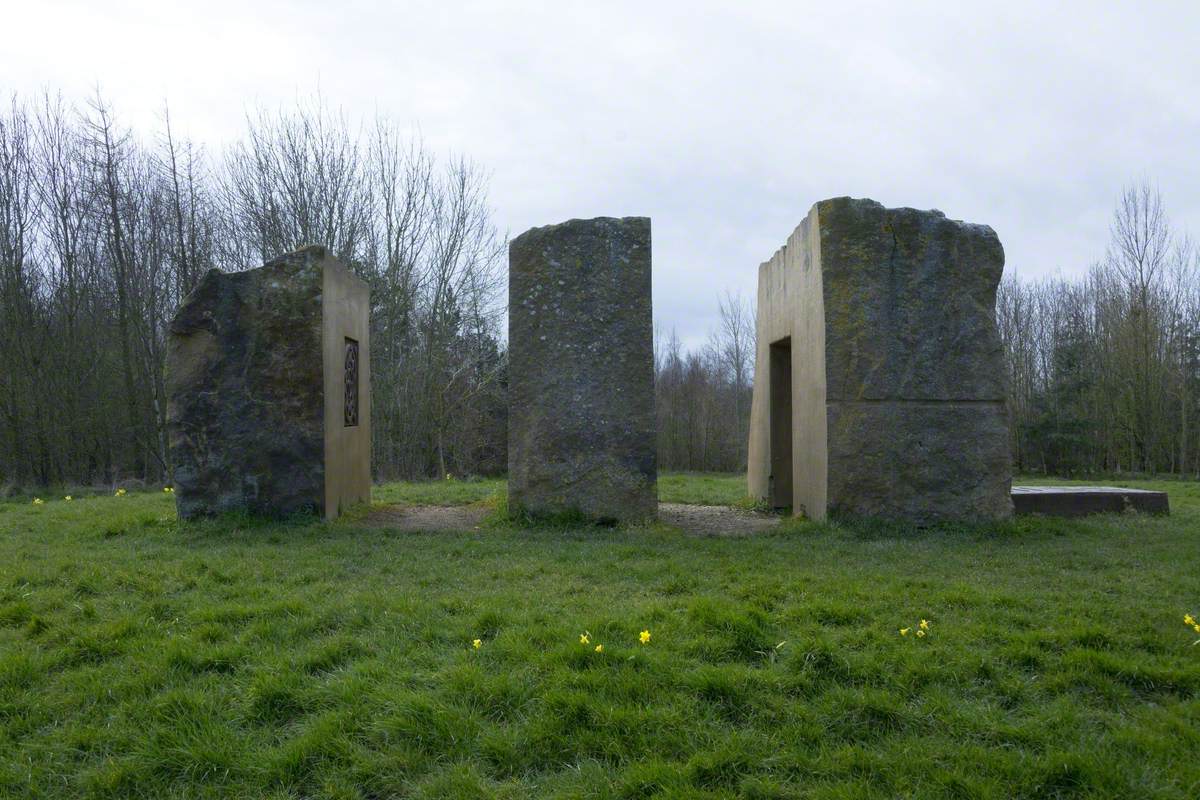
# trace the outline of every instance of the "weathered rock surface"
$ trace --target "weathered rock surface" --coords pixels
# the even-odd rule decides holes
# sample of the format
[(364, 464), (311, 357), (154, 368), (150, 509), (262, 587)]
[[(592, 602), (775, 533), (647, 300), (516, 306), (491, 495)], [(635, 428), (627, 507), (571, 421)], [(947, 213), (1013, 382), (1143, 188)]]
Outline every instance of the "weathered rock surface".
[(648, 217), (579, 219), (528, 231), (511, 242), (509, 257), (509, 511), (537, 515), (579, 513), (597, 520), (636, 521), (654, 517), (657, 505), (651, 282), (651, 231)]
[[(760, 268), (757, 368), (750, 443), (750, 490), (756, 497), (784, 496), (795, 508), (820, 519), (828, 512), (906, 519), (918, 522), (1006, 517), (1012, 513), (1004, 359), (994, 315), (996, 291), (1003, 270), (1004, 252), (992, 228), (948, 219), (942, 212), (886, 208), (871, 200), (837, 198), (817, 203), (783, 248)], [(791, 436), (792, 492), (778, 493), (773, 484), (771, 448)], [(780, 425), (770, 390), (772, 380), (786, 381), (790, 427)], [(771, 344), (790, 358), (790, 367), (771, 362)]]
[(820, 252), (826, 328), (827, 400), (1005, 400), (1004, 350), (995, 325), (995, 295), (1003, 270), (1004, 252), (992, 228), (948, 219), (940, 211), (921, 211), (909, 208), (887, 209), (875, 201), (839, 198), (816, 204), (820, 228)]
[[(318, 247), (308, 247), (275, 260), (262, 267), (239, 273), (208, 272), (182, 304), (170, 327), (167, 360), (168, 418), (178, 512), (182, 518), (239, 510), (260, 514), (325, 513), (330, 496), (337, 505), (337, 493), (369, 496), (369, 445), (354, 455), (362, 463), (344, 471), (352, 474), (352, 491), (327, 476), (327, 403), (343, 402), (330, 388), (341, 386), (343, 339), (331, 340), (329, 326), (340, 316), (323, 308), (329, 291), (362, 284)], [(370, 434), (366, 417), (362, 429), (349, 432), (355, 439)], [(341, 405), (328, 418), (341, 420)]]
[(1006, 518), (1012, 514), (1008, 416), (1003, 404), (948, 402), (829, 403), (827, 409), (829, 437), (828, 498), (831, 513), (909, 520), (920, 523), (948, 520)]

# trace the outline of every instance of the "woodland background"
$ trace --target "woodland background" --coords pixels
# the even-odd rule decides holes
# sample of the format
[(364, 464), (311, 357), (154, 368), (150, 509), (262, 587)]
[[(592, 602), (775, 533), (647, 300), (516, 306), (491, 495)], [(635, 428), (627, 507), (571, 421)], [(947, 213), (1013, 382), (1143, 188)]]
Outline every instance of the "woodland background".
[[(381, 479), (501, 473), (506, 467), (506, 360), (503, 336), (506, 238), (493, 222), (486, 170), (465, 156), (440, 157), (386, 118), (351, 120), (319, 99), (249, 114), (242, 137), (217, 154), (175, 134), (164, 106), (157, 131), (129, 131), (100, 94), (80, 105), (49, 93), (37, 98), (13, 97), (0, 112), (0, 486), (169, 482), (172, 469), (165, 430), (164, 347), (168, 324), (179, 302), (208, 269), (243, 270), (306, 243), (324, 243), (368, 282), (372, 291), (372, 393), (374, 474)], [(1162, 198), (1148, 179), (1120, 191), (1108, 242), (1097, 242), (1097, 260), (1082, 277), (1020, 281), (1018, 264), (1007, 264), (996, 313), (1008, 360), (1014, 463), (1018, 471), (1068, 475), (1148, 473), (1200, 476), (1200, 253), (1186, 234), (1172, 226)], [(672, 331), (655, 331), (660, 468), (733, 472), (744, 468), (755, 347), (753, 307), (743, 297), (719, 297), (720, 323), (703, 348), (686, 350)]]

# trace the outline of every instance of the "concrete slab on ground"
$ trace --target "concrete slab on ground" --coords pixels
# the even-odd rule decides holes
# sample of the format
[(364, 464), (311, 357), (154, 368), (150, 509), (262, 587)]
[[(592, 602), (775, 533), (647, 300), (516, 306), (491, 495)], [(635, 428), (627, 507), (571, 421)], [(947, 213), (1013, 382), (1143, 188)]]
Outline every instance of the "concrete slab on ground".
[(1129, 510), (1158, 514), (1169, 514), (1169, 506), (1167, 492), (1100, 486), (1013, 486), (1011, 490), (1015, 513), (1020, 514), (1032, 514), (1037, 513), (1053, 516), (1073, 517), (1101, 513), (1123, 512)]

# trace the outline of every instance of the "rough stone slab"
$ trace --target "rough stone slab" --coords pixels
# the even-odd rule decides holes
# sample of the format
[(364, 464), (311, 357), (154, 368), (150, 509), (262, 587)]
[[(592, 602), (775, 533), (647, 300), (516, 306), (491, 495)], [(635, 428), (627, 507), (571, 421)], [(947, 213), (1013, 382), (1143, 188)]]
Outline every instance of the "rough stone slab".
[[(178, 514), (183, 518), (234, 511), (277, 516), (303, 512), (335, 516), (342, 501), (369, 499), (369, 378), (364, 364), (359, 387), (359, 425), (352, 430), (326, 430), (330, 420), (342, 421), (345, 331), (359, 339), (361, 359), (367, 361), (366, 286), (315, 245), (281, 257), (260, 268), (234, 273), (208, 272), (180, 306), (169, 330), (167, 360), (168, 422)], [(351, 454), (354, 464), (342, 463), (342, 469), (327, 470), (331, 443)], [(326, 308), (329, 297), (341, 297), (337, 308)], [(335, 322), (349, 327), (332, 329)]]
[(1154, 514), (1169, 514), (1169, 500), (1166, 492), (1103, 486), (1014, 486), (1011, 491), (1016, 514), (1041, 514), (1050, 516), (1073, 517), (1101, 513), (1118, 513), (1133, 510)]
[(927, 402), (903, 403), (841, 403), (828, 404), (829, 456), (829, 514), (903, 519), (918, 524), (960, 520), (1004, 518), (1012, 515), (1008, 417), (1003, 402), (957, 403)]
[(528, 231), (510, 242), (509, 262), (509, 512), (541, 516), (576, 512), (597, 520), (638, 521), (654, 517), (657, 503), (651, 284), (651, 231), (648, 217), (628, 217), (569, 221)]
[(1006, 395), (1003, 347), (995, 323), (996, 291), (1003, 271), (1004, 252), (992, 228), (949, 219), (939, 211), (920, 211), (909, 208), (887, 209), (875, 201), (838, 198), (816, 204), (820, 228), (826, 341), (827, 399), (833, 400), (1004, 400)]

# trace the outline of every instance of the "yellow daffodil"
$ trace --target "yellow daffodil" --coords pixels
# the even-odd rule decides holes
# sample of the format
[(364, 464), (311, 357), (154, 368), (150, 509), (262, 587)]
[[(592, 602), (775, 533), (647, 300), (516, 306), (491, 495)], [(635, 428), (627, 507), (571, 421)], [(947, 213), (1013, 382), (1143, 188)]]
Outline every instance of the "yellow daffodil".
[(586, 633), (580, 634), (580, 644), (585, 645), (590, 644), (590, 638), (589, 634), (585, 632)]
[(473, 648), (480, 649), (482, 645), (481, 639), (475, 638), (472, 643)]
[(73, 500), (73, 496), (68, 495), (64, 497), (64, 501), (68, 501), (69, 502)]
[(35, 505), (40, 505), (44, 504), (44, 500), (35, 497), (32, 502)]
[(926, 635), (926, 631), (922, 629), (921, 629), (917, 631), (917, 636), (919, 637), (923, 637)]
[(901, 636), (907, 636), (911, 629), (912, 628), (905, 627), (907, 628), (903, 628), (899, 629), (899, 632)]
[(602, 653), (603, 651), (603, 645), (601, 644), (597, 644), (593, 650), (597, 653)]
[(117, 497), (125, 496), (127, 492), (125, 488), (120, 488), (115, 491), (114, 496), (119, 496)]
[(644, 645), (650, 642), (651, 636), (649, 630), (643, 630), (639, 635), (639, 639), (640, 643)]
[(1193, 625), (1193, 628), (1196, 633), (1200, 634), (1200, 624), (1197, 624)]
[(929, 630), (929, 622), (925, 619), (920, 620), (919, 628), (925, 631)]
[(1197, 624), (1196, 621), (1191, 614), (1187, 614), (1184, 618), (1185, 625), (1193, 626)]

